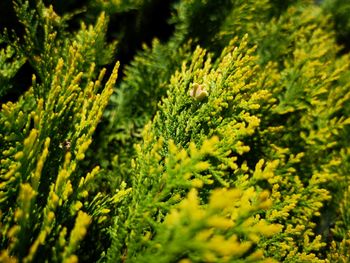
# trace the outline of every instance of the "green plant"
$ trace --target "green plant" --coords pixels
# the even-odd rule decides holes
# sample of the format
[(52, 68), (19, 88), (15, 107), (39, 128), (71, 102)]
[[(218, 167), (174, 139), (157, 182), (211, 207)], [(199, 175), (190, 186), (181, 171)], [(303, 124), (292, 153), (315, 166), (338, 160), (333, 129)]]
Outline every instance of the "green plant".
[[(144, 44), (129, 64), (123, 67), (123, 77), (116, 83), (119, 65), (117, 39), (111, 41), (107, 29), (108, 19), (136, 12), (138, 19), (143, 19), (142, 12), (157, 1), (87, 1), (85, 7), (59, 15), (53, 6), (47, 6), (41, 1), (32, 2), (15, 0), (14, 10), (24, 29), (22, 35), (8, 29), (1, 36), (1, 98), (18, 83), (18, 72), (26, 62), (33, 71), (32, 84), (18, 99), (2, 103), (0, 114), (0, 261), (5, 262), (327, 262), (347, 262), (350, 230), (349, 213), (349, 190), (350, 58), (336, 42), (336, 34), (326, 4), (319, 6), (308, 0), (289, 1), (283, 7), (281, 1), (187, 0), (175, 2), (170, 22), (175, 28), (169, 40), (154, 39), (150, 45)], [(97, 18), (94, 25), (81, 24), (79, 29), (72, 30), (71, 24), (81, 13), (86, 22)], [(123, 24), (116, 32), (130, 34)]]

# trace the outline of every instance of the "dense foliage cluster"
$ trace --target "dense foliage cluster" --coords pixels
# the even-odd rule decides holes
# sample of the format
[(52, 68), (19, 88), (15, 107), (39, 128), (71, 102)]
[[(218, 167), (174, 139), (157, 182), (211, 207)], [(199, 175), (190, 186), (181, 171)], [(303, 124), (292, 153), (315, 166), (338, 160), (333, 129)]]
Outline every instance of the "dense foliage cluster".
[[(131, 61), (124, 61), (132, 52), (128, 41), (137, 40), (144, 22), (151, 26), (150, 10), (160, 3), (156, 0), (90, 0), (78, 6), (55, 2), (14, 0), (13, 9), (21, 28), (6, 28), (0, 36), (0, 262), (311, 262), (350, 262), (350, 56), (341, 44), (350, 34), (350, 19), (340, 10), (350, 10), (350, 5), (342, 1), (330, 0), (319, 3), (309, 0), (288, 1), (270, 0), (191, 0), (168, 1), (172, 11), (168, 18), (168, 37), (156, 38), (139, 48)], [(31, 83), (18, 97), (11, 95), (23, 89), (20, 74), (26, 66), (32, 74)], [(122, 63), (118, 81), (119, 57)], [(128, 29), (131, 22), (134, 33)]]

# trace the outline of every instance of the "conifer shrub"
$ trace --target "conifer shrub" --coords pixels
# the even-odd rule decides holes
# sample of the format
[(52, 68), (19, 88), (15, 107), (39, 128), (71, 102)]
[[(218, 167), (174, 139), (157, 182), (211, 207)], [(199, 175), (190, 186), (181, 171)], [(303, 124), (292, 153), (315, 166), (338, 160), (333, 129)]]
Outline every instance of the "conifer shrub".
[[(159, 1), (110, 1), (90, 0), (78, 6), (60, 3), (50, 5), (43, 1), (14, 0), (12, 7), (21, 28), (6, 28), (0, 35), (0, 155), (0, 262), (309, 262), (350, 262), (350, 188), (349, 183), (350, 161), (350, 56), (337, 40), (349, 32), (347, 27), (339, 27), (340, 13), (334, 9), (340, 1), (326, 1), (320, 5), (310, 0), (286, 1), (194, 0), (168, 1), (173, 11), (167, 21), (171, 25), (168, 39), (154, 39), (136, 49), (132, 60), (119, 62), (128, 39), (138, 39), (139, 29), (129, 33), (127, 24), (111, 24), (132, 14), (138, 27), (151, 18), (144, 15)], [(19, 86), (25, 65), (30, 68), (31, 84), (25, 88)], [(24, 90), (19, 97), (11, 96), (13, 89)]]

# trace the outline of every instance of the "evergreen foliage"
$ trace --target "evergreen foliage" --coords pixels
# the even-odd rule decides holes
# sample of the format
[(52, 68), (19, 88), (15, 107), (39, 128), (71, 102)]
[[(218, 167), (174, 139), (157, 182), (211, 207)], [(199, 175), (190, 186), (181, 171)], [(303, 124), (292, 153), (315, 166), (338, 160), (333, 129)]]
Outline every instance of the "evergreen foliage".
[[(321, 4), (323, 4), (325, 13), (327, 14), (331, 14), (333, 18), (335, 26), (337, 37), (340, 41), (342, 44), (346, 44), (349, 42), (350, 38), (350, 18), (348, 14), (349, 14), (350, 8), (350, 2), (348, 1), (336, 0), (326, 0)], [(348, 51), (349, 50), (349, 46), (347, 44), (346, 50)]]
[[(155, 39), (138, 50), (130, 63), (122, 66), (123, 76), (117, 83), (119, 50), (123, 49), (128, 28), (124, 25), (112, 25), (120, 35), (114, 39), (108, 31), (108, 22), (131, 12), (137, 12), (136, 19), (145, 19), (146, 10), (158, 1), (90, 0), (80, 10), (67, 10), (62, 14), (56, 13), (56, 7), (39, 0), (34, 2), (15, 0), (12, 4), (23, 31), (7, 29), (0, 35), (0, 100), (0, 262), (323, 262), (349, 262), (350, 245), (350, 142), (350, 55), (335, 41), (350, 32), (348, 26), (340, 27), (338, 22), (345, 17), (335, 8), (341, 1), (326, 1), (320, 6), (310, 0), (288, 1), (264, 0), (253, 1), (227, 0), (183, 0), (174, 2), (172, 15), (169, 20), (175, 30), (167, 40)], [(18, 73), (26, 62), (33, 71), (31, 84), (19, 98), (8, 102), (5, 95), (18, 83)], [(79, 29), (71, 26), (73, 19), (82, 19)]]

